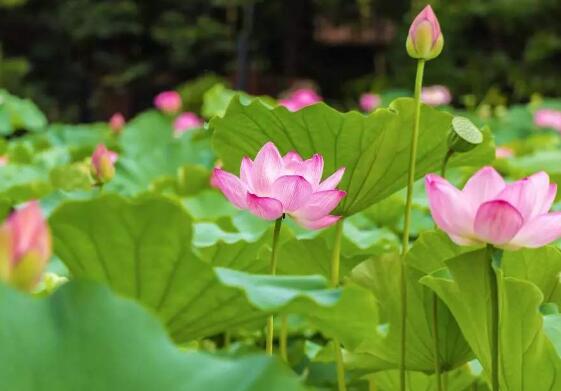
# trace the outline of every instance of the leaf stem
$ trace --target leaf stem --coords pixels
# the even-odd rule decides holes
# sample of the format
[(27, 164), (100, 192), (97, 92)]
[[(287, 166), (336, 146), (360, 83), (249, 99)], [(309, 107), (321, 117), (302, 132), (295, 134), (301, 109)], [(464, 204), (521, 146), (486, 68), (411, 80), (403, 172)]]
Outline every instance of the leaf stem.
[(489, 257), (489, 282), (491, 306), (491, 379), (492, 391), (499, 391), (499, 323), (500, 319), (499, 308), (499, 302), (497, 280), (497, 276), (493, 265), (495, 248), (488, 243), (487, 250)]
[[(275, 223), (273, 235), (271, 256), (270, 267), (270, 274), (275, 276), (276, 272), (278, 253), (278, 248), (279, 236), (283, 218), (284, 216), (279, 217)], [(272, 314), (267, 321), (266, 350), (267, 355), (273, 355), (274, 325), (274, 318)]]
[(400, 284), (401, 296), (401, 335), (400, 358), (400, 391), (406, 391), (406, 332), (407, 296), (405, 256), (409, 248), (409, 235), (413, 194), (413, 189), (415, 178), (415, 170), (418, 140), (420, 119), (421, 103), (421, 94), (425, 60), (419, 59), (417, 65), (417, 70), (415, 84), (415, 113), (411, 144), (408, 177), (408, 181), (406, 201), (404, 217), (404, 225), (402, 241), (401, 274)]
[[(336, 288), (339, 284), (340, 278), (340, 257), (343, 228), (343, 220), (342, 218), (336, 223), (335, 230), (335, 235), (331, 263), (331, 286)], [(333, 341), (334, 347), (334, 352), (336, 360), (336, 365), (338, 389), (340, 391), (346, 391), (346, 385), (345, 372), (341, 349), (340, 343), (338, 339), (334, 337)]]

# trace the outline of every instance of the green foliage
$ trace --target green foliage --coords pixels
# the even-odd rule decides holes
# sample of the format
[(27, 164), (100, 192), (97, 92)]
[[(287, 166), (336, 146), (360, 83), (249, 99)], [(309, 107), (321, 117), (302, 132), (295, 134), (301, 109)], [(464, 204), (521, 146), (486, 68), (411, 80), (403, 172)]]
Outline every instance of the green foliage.
[[(337, 335), (351, 346), (357, 344), (361, 335), (369, 333), (376, 319), (373, 299), (367, 291), (354, 286), (341, 290), (329, 290), (327, 280), (317, 276), (301, 276), (273, 277), (265, 275), (252, 275), (247, 273), (265, 273), (268, 269), (268, 259), (259, 256), (263, 241), (251, 243), (216, 244), (219, 248), (201, 250), (202, 260), (191, 246), (192, 230), (190, 217), (174, 202), (161, 197), (149, 197), (130, 202), (120, 197), (109, 195), (88, 201), (66, 203), (51, 215), (50, 224), (53, 233), (55, 252), (68, 267), (73, 276), (105, 282), (118, 293), (135, 299), (154, 311), (166, 326), (174, 341), (185, 342), (244, 326), (263, 325), (267, 314), (276, 312), (297, 313), (307, 317), (328, 335)], [(366, 319), (364, 313), (371, 313)]]
[(10, 134), (18, 130), (39, 131), (44, 130), (47, 123), (46, 117), (32, 101), (20, 98), (9, 93), (5, 90), (0, 90), (0, 134), (5, 135)]
[[(77, 281), (63, 286), (53, 296), (43, 299), (34, 299), (0, 285), (0, 312), (3, 320), (0, 325), (0, 360), (8, 365), (0, 366), (0, 386), (4, 389), (27, 391), (36, 390), (92, 390), (111, 389), (130, 390), (181, 389), (198, 390), (231, 388), (234, 384), (236, 390), (259, 391), (266, 387), (271, 390), (304, 390), (297, 378), (273, 359), (257, 356), (251, 356), (234, 360), (196, 352), (182, 352), (173, 345), (157, 321), (134, 303), (112, 295), (109, 290), (91, 282)], [(27, 356), (21, 352), (34, 352)], [(96, 376), (84, 376), (93, 372)]]
[[(561, 368), (561, 359), (556, 349), (557, 343), (552, 343), (551, 337), (556, 335), (559, 328), (559, 319), (555, 314), (548, 319), (548, 328), (544, 328), (544, 318), (539, 310), (541, 305), (547, 303), (558, 283), (558, 276), (561, 269), (561, 253), (556, 249), (550, 249), (546, 247), (538, 250), (524, 250), (506, 254), (502, 261), (502, 267), (495, 268), (499, 290), (500, 323), (499, 330), (499, 348), (501, 357), (500, 372), (501, 389), (508, 390), (532, 389), (537, 390), (554, 390), (560, 387), (559, 372)], [(491, 361), (490, 340), (490, 303), (489, 278), (496, 278), (490, 274), (489, 257), (487, 250), (477, 250), (456, 257), (446, 261), (447, 268), (436, 271), (429, 276), (424, 277), (421, 281), (435, 291), (446, 304), (456, 319), (467, 341), (486, 372), (490, 370)], [(537, 266), (529, 259), (547, 261)]]
[[(366, 208), (406, 186), (410, 138), (405, 136), (411, 128), (414, 105), (412, 99), (395, 100), (388, 109), (381, 109), (366, 117), (356, 112), (340, 113), (323, 104), (318, 104), (293, 113), (281, 107), (271, 109), (257, 101), (245, 105), (239, 99), (233, 101), (222, 118), (213, 118), (210, 127), (214, 130), (213, 145), (226, 170), (238, 172), (242, 156), (255, 157), (258, 150), (268, 141), (273, 141), (283, 154), (295, 150), (307, 159), (314, 153), (322, 153), (325, 163), (324, 175), (330, 174), (340, 167), (346, 167), (346, 173), (339, 187), (348, 192), (335, 213), (349, 216)], [(447, 151), (446, 136), (453, 116), (423, 105), (421, 122), (416, 176), (420, 178), (428, 172), (438, 170)], [(451, 160), (451, 165), (479, 165), (494, 159), (492, 142), (488, 133), (485, 142), (470, 153), (459, 155)]]

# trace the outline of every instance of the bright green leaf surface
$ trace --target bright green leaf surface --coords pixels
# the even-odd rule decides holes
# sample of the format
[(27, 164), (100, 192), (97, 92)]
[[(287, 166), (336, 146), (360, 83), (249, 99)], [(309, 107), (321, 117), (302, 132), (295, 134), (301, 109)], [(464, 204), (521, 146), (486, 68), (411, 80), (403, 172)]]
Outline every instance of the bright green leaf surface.
[[(166, 325), (172, 337), (178, 341), (187, 341), (249, 324), (263, 322), (267, 314), (275, 312), (299, 313), (307, 316), (326, 334), (337, 334), (350, 344), (357, 344), (357, 337), (371, 330), (375, 321), (375, 304), (370, 292), (358, 287), (351, 287), (340, 290), (329, 290), (327, 280), (314, 276), (290, 277), (272, 277), (264, 275), (253, 275), (220, 269), (216, 273), (214, 266), (226, 267), (240, 271), (266, 272), (269, 260), (261, 256), (262, 244), (219, 243), (220, 249), (200, 249), (202, 260), (191, 249), (192, 232), (191, 219), (177, 203), (160, 197), (150, 197), (131, 202), (117, 196), (107, 195), (90, 201), (66, 203), (53, 213), (50, 220), (56, 253), (75, 277), (85, 277), (108, 283), (115, 291), (139, 301), (156, 312)], [(278, 296), (279, 292), (291, 293)]]

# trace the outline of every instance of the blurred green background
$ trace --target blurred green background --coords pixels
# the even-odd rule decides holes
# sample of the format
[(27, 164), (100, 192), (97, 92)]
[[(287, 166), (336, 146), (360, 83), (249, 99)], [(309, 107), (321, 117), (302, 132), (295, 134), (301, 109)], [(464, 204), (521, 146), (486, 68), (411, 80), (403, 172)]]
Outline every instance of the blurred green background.
[[(407, 58), (404, 48), (405, 37), (412, 17), (428, 2), (414, 0), (142, 0), (0, 0), (0, 87), (35, 101), (52, 121), (89, 121), (106, 119), (112, 112), (121, 111), (130, 116), (150, 106), (154, 95), (161, 90), (175, 88), (190, 80), (199, 78), (195, 84), (187, 84), (188, 88), (203, 90), (222, 78), (229, 84), (257, 95), (277, 95), (296, 82), (304, 80), (314, 83), (329, 103), (341, 108), (352, 107), (360, 93), (369, 90), (377, 92), (410, 87), (415, 63)], [(561, 3), (557, 0), (430, 0), (439, 18), (446, 41), (444, 53), (427, 69), (426, 84), (445, 84), (452, 90), (455, 105), (460, 107), (468, 100), (472, 104), (487, 101), (493, 105), (527, 102), (534, 93), (555, 97), (561, 88), (561, 74), (557, 66), (561, 58)]]

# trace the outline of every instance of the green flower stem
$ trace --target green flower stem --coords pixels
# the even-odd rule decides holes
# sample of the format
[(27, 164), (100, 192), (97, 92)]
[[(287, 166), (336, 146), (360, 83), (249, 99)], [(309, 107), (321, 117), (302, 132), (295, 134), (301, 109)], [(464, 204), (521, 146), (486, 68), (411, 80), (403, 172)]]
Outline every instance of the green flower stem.
[(492, 245), (488, 244), (487, 249), (489, 257), (489, 282), (491, 305), (491, 379), (492, 391), (499, 391), (499, 324), (500, 320), (499, 307), (499, 301), (497, 281), (497, 277), (493, 266), (494, 260), (494, 252), (497, 251)]
[(336, 288), (339, 284), (340, 274), (340, 259), (341, 245), (343, 229), (343, 219), (341, 218), (336, 224), (335, 229), (335, 233), (334, 244), (332, 252), (331, 267), (331, 286)]
[(281, 325), (279, 341), (279, 349), (280, 355), (282, 360), (286, 363), (288, 362), (287, 343), (288, 337), (288, 316), (286, 315), (282, 315), (281, 318)]
[[(335, 230), (335, 236), (331, 262), (331, 286), (336, 288), (339, 284), (340, 276), (340, 257), (343, 228), (343, 220), (342, 218), (336, 223)], [(336, 365), (338, 388), (339, 391), (346, 391), (346, 387), (345, 372), (341, 349), (340, 343), (338, 339), (334, 337), (333, 341), (335, 358), (336, 358)]]
[[(432, 296), (432, 326), (434, 358), (434, 368), (436, 379), (437, 391), (442, 391), (447, 388), (443, 384), (441, 373), (441, 365), (439, 353), (439, 341), (438, 318), (438, 310), (439, 300), (437, 295), (433, 291)], [(443, 161), (441, 169), (441, 176), (445, 178), (447, 166), (448, 161), (455, 152), (451, 150), (448, 150)]]
[(413, 189), (415, 178), (415, 169), (419, 131), (421, 104), (421, 94), (425, 60), (419, 59), (417, 65), (417, 70), (415, 84), (415, 113), (413, 130), (411, 144), (406, 203), (404, 217), (404, 224), (402, 242), (402, 252), (401, 263), (402, 261), (400, 286), (401, 290), (401, 335), (400, 358), (400, 391), (406, 391), (406, 334), (407, 294), (405, 257), (409, 248), (409, 235), (413, 194)]
[[(270, 271), (271, 275), (275, 275), (277, 266), (279, 236), (283, 218), (283, 216), (276, 220), (273, 235), (272, 247), (271, 254)], [(272, 356), (273, 352), (274, 328), (274, 318), (272, 314), (268, 319), (267, 324), (266, 347), (266, 353)]]

